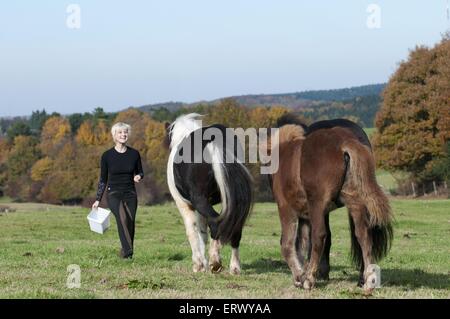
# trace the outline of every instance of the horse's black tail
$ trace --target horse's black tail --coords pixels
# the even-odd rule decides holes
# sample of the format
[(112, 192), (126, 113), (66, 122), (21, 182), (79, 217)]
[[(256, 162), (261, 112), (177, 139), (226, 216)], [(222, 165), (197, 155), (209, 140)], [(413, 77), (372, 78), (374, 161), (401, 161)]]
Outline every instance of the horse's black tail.
[[(231, 242), (232, 246), (234, 242), (239, 243), (244, 225), (252, 207), (253, 201), (252, 178), (249, 172), (243, 164), (236, 162), (230, 163), (213, 161), (212, 165), (215, 179), (221, 193), (222, 205), (221, 213), (219, 218), (218, 233), (218, 237), (223, 244)], [(221, 156), (219, 151), (216, 156)]]
[[(370, 236), (372, 239), (372, 254), (373, 262), (376, 262), (382, 259), (388, 252), (390, 248), (393, 238), (393, 229), (391, 224), (381, 226), (374, 226), (369, 228)], [(360, 246), (355, 234), (355, 226), (352, 218), (349, 214), (349, 219), (351, 238), (351, 256), (353, 264), (360, 270), (363, 265), (363, 256), (361, 246)]]

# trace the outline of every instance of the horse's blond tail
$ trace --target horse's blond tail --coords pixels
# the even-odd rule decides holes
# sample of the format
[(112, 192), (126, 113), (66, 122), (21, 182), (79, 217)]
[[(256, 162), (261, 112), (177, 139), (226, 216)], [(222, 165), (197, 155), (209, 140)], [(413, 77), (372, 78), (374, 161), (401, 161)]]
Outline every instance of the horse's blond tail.
[[(347, 153), (350, 159), (349, 167), (347, 171), (347, 182), (351, 183), (356, 189), (366, 208), (369, 226), (369, 230), (372, 241), (372, 248), (371, 253), (375, 262), (381, 260), (389, 252), (393, 239), (393, 231), (392, 222), (393, 218), (391, 208), (388, 200), (386, 196), (378, 185), (375, 175), (375, 166), (373, 156), (369, 148), (356, 141), (350, 141), (343, 145), (343, 151)], [(361, 248), (355, 236), (355, 224), (350, 216), (350, 226), (352, 238), (352, 258), (354, 263), (360, 268), (363, 263), (363, 258)]]
[(392, 212), (387, 197), (379, 186), (376, 180), (374, 159), (370, 150), (365, 146), (356, 141), (352, 141), (344, 144), (342, 149), (349, 155), (350, 163), (348, 172), (349, 174), (349, 180), (358, 191), (369, 213), (369, 226), (388, 226), (392, 221)]

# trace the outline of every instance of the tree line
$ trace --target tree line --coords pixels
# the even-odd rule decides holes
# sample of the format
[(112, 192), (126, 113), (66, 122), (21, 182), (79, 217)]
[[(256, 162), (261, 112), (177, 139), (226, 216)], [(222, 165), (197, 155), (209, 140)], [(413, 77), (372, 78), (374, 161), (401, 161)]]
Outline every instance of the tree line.
[[(132, 128), (128, 144), (140, 151), (144, 170), (146, 176), (137, 188), (139, 199), (142, 203), (151, 204), (162, 202), (170, 198), (166, 182), (166, 166), (168, 155), (168, 150), (163, 142), (166, 136), (165, 121), (158, 121), (148, 114), (133, 107), (119, 113), (105, 113), (100, 107), (89, 113), (64, 116), (58, 114), (48, 114), (44, 111), (35, 111), (29, 119), (18, 122), (9, 128), (6, 135), (0, 138), (0, 192), (18, 201), (34, 201), (58, 204), (82, 204), (88, 206), (93, 202), (99, 176), (100, 158), (102, 153), (113, 145), (110, 129), (115, 122), (127, 122)], [(220, 123), (233, 127), (271, 127), (282, 114), (288, 112), (288, 108), (280, 107), (267, 108), (259, 107), (249, 110), (230, 99), (225, 99), (216, 105), (200, 109), (185, 109), (185, 113), (198, 111), (205, 115), (204, 124)], [(259, 176), (258, 164), (252, 164), (250, 169), (253, 173), (257, 184), (264, 192), (260, 194), (260, 199), (266, 199), (270, 196), (267, 181)], [(31, 130), (32, 123), (38, 123)], [(180, 115), (180, 111), (170, 117)]]

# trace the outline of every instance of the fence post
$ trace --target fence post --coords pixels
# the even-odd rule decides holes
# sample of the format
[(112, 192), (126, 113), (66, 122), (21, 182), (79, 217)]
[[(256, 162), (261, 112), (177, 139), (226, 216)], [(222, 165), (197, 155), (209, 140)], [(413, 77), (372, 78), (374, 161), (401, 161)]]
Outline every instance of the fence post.
[(436, 184), (434, 180), (433, 182), (434, 194), (437, 196), (438, 193), (437, 192)]
[(414, 182), (411, 182), (412, 189), (413, 193), (413, 197), (416, 197), (416, 193), (414, 185)]

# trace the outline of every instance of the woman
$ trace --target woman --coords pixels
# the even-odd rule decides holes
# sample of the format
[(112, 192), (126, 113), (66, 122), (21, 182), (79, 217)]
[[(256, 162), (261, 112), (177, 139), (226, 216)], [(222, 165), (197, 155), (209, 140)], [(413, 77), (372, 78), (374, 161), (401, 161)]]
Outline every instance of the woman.
[(119, 253), (120, 257), (131, 259), (133, 254), (133, 246), (135, 226), (135, 220), (137, 205), (137, 197), (134, 183), (139, 183), (144, 176), (142, 168), (140, 155), (138, 151), (126, 145), (131, 129), (130, 125), (120, 122), (112, 125), (111, 132), (116, 146), (104, 152), (101, 158), (101, 171), (96, 200), (92, 206), (95, 210), (97, 208), (105, 190), (107, 187), (107, 197), (108, 205), (116, 219), (119, 236), (122, 248)]

